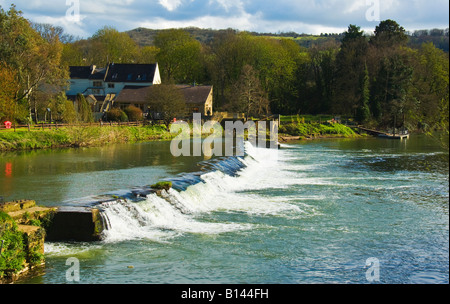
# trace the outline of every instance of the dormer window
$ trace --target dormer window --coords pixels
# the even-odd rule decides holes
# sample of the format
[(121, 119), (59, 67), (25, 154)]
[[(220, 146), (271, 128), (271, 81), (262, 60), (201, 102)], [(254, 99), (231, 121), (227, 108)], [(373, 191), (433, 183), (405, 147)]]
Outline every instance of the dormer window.
[(127, 79), (129, 81), (133, 80), (132, 79), (133, 74), (128, 74)]
[(116, 74), (113, 74), (112, 79), (114, 80), (118, 78), (118, 73), (114, 73)]

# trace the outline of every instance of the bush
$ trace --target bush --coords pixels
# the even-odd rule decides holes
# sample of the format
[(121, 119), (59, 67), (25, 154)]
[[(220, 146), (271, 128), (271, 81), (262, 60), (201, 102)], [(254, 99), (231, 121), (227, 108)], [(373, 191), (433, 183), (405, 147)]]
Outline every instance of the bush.
[(141, 109), (134, 106), (128, 106), (124, 111), (130, 121), (142, 121), (143, 119), (143, 112)]
[(6, 269), (9, 272), (15, 273), (23, 269), (26, 259), (26, 255), (24, 246), (23, 237), (22, 233), (17, 230), (17, 225), (6, 213), (0, 212), (0, 239), (4, 240), (3, 246), (2, 255), (0, 259), (0, 278), (4, 277), (7, 273)]
[(158, 182), (158, 183), (151, 186), (150, 187), (157, 190), (165, 190), (167, 191), (171, 189), (172, 187), (172, 182)]
[(117, 122), (124, 122), (128, 121), (128, 117), (126, 113), (120, 109), (118, 108), (114, 108), (107, 112), (107, 119), (108, 121)]

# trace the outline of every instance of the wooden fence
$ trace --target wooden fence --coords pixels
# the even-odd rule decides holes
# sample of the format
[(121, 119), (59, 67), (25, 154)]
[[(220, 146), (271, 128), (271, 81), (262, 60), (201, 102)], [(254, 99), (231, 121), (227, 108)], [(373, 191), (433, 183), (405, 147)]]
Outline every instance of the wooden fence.
[(54, 129), (70, 127), (95, 127), (112, 126), (116, 127), (121, 126), (141, 126), (150, 125), (150, 122), (146, 121), (140, 122), (104, 122), (86, 123), (70, 124), (56, 123), (50, 124), (46, 123), (27, 125), (21, 125), (11, 124), (11, 128), (7, 128), (4, 124), (0, 125), (0, 131), (9, 129), (14, 131), (19, 130), (29, 130), (27, 131), (37, 130)]

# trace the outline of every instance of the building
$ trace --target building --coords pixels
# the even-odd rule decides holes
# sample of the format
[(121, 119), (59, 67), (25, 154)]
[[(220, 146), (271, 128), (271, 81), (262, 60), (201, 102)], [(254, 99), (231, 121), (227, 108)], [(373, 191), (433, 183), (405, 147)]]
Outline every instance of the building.
[(186, 116), (191, 118), (193, 113), (200, 113), (204, 116), (208, 117), (213, 115), (213, 86), (196, 86), (178, 85), (177, 88), (181, 91), (185, 98), (186, 106)]
[[(113, 107), (119, 107), (123, 109), (131, 105), (139, 108), (145, 113), (149, 112), (148, 97), (151, 93), (150, 86), (161, 84), (161, 79), (158, 64), (117, 64), (111, 63), (105, 68), (98, 68), (95, 66), (70, 66), (70, 88), (66, 93), (67, 97), (75, 102), (77, 108), (76, 97), (79, 94), (84, 95), (91, 106), (97, 119), (101, 118), (105, 112), (109, 111)], [(186, 101), (186, 117), (192, 117), (192, 113), (200, 113), (204, 116), (212, 116), (213, 112), (213, 86), (204, 86), (178, 85), (177, 87), (182, 93)]]
[(141, 86), (149, 86), (157, 84), (161, 84), (161, 79), (158, 64), (117, 64), (111, 63), (105, 68), (98, 68), (95, 66), (72, 66), (69, 68), (70, 72), (70, 88), (66, 93), (67, 96), (75, 96), (80, 93), (86, 96), (90, 95), (97, 96), (106, 96), (109, 94), (113, 94), (117, 95), (126, 85)]
[(91, 66), (72, 66), (69, 68), (70, 72), (70, 88), (66, 93), (67, 97), (75, 101), (78, 93), (86, 96), (93, 109), (94, 112), (101, 113), (108, 111), (114, 104), (116, 96), (127, 86), (140, 87), (148, 87), (157, 84), (161, 84), (161, 79), (158, 64), (117, 64), (111, 63), (105, 68), (97, 68), (95, 65)]
[[(201, 113), (202, 115), (208, 117), (213, 115), (213, 86), (201, 86), (177, 85), (176, 88), (180, 90), (185, 99), (186, 106), (185, 115), (187, 118), (192, 117), (192, 113)], [(140, 108), (145, 112), (149, 109), (148, 102), (151, 91), (150, 87), (126, 86), (124, 88), (116, 98), (114, 105), (123, 109), (131, 105)]]

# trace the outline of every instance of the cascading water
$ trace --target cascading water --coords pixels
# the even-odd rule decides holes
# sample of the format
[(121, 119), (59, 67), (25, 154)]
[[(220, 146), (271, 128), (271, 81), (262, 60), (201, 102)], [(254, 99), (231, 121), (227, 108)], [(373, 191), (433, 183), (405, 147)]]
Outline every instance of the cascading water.
[(221, 158), (201, 163), (202, 171), (197, 173), (182, 175), (169, 180), (173, 182), (173, 189), (156, 194), (150, 194), (143, 200), (136, 202), (126, 199), (105, 203), (101, 205), (108, 223), (108, 229), (104, 231), (104, 241), (109, 242), (140, 238), (163, 241), (184, 233), (216, 234), (240, 230), (252, 229), (254, 224), (208, 222), (201, 219), (202, 215), (214, 212), (246, 212), (252, 214), (276, 214), (286, 212), (293, 214), (301, 214), (302, 212), (298, 206), (283, 202), (269, 201), (264, 201), (249, 194), (238, 193), (249, 187), (254, 189), (255, 183), (259, 183), (261, 187), (264, 187), (265, 170), (276, 170), (276, 150), (254, 148), (250, 143), (246, 143), (246, 157)]

